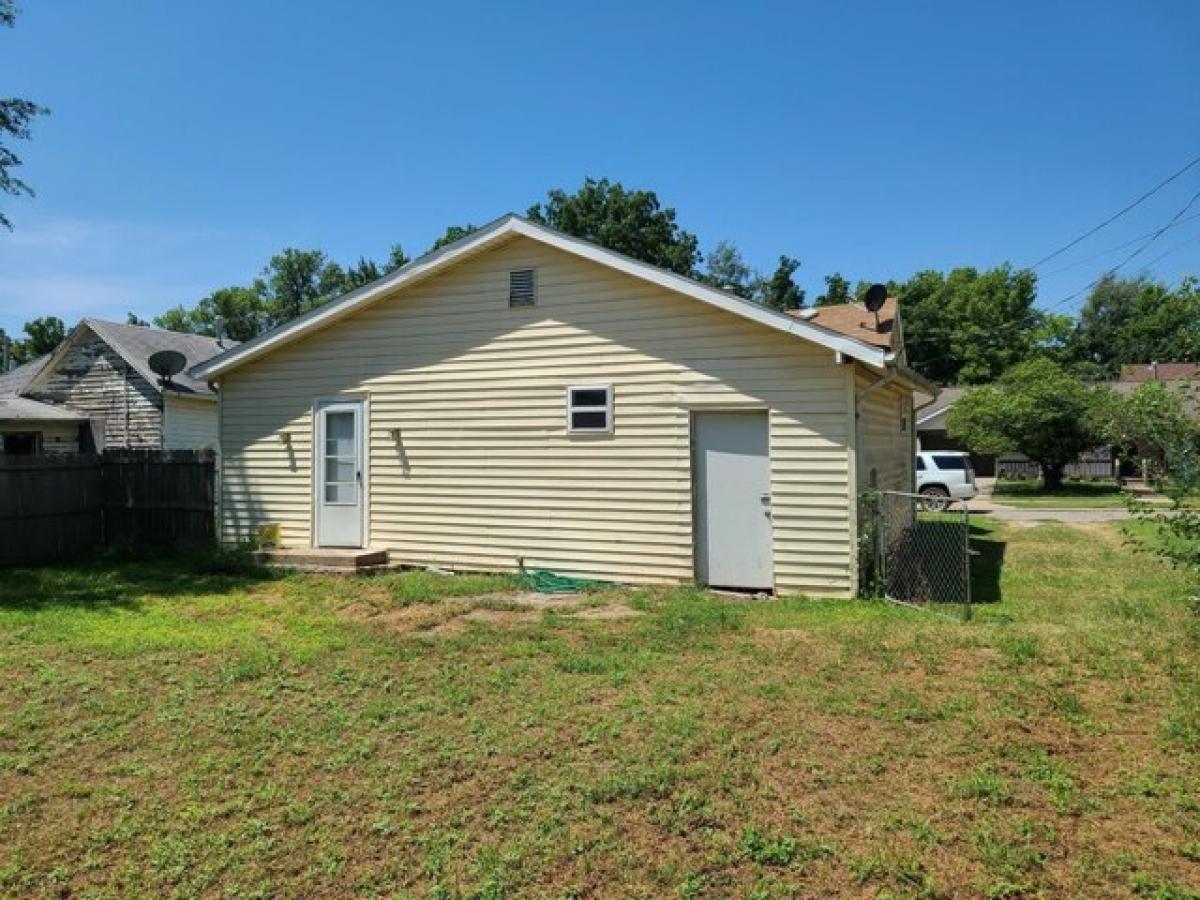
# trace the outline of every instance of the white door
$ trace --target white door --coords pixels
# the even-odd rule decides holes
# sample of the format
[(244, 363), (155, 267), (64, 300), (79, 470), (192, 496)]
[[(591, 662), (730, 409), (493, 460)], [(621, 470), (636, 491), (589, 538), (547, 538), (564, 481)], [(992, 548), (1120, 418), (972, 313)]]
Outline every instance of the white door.
[(696, 504), (696, 545), (697, 575), (703, 584), (716, 587), (762, 590), (773, 589), (772, 540), (768, 414), (764, 412), (700, 412), (693, 417), (693, 479)]
[(317, 406), (316, 441), (314, 456), (314, 473), (316, 512), (316, 546), (359, 548), (363, 542), (363, 508), (364, 486), (363, 454), (363, 405), (361, 401), (323, 402)]

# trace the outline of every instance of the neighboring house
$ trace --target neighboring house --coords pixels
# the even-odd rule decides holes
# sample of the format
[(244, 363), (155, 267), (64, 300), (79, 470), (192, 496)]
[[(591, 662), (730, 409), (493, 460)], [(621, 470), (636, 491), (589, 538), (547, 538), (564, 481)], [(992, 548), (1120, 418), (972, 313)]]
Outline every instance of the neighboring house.
[(1159, 381), (1164, 383), (1167, 387), (1180, 393), (1185, 410), (1195, 417), (1200, 418), (1200, 364), (1192, 363), (1153, 363), (1123, 365), (1118, 380), (1111, 386), (1119, 393), (1127, 395), (1140, 385), (1150, 381)]
[[(739, 588), (846, 596), (856, 588), (857, 494), (868, 486), (868, 472), (906, 488), (912, 484), (911, 394), (914, 389), (937, 390), (905, 368), (895, 352), (772, 310), (514, 216), (509, 216), (195, 368), (192, 377), (218, 384), (221, 414), (220, 532), (226, 542), (247, 539), (264, 525), (278, 524), (284, 548), (341, 547), (386, 549), (393, 563), (480, 570), (547, 568), (566, 574), (627, 582), (689, 582)], [(867, 404), (891, 411), (877, 422), (858, 428), (855, 412)]]
[(207, 384), (181, 372), (167, 383), (151, 370), (148, 359), (159, 350), (173, 350), (183, 354), (189, 368), (232, 346), (207, 337), (177, 333), (151, 328), (83, 319), (56, 350), (0, 376), (0, 449), (5, 455), (44, 454), (70, 454), (116, 448), (191, 449), (217, 446), (217, 397)]
[[(923, 396), (917, 398), (916, 424), (919, 449), (923, 451), (958, 451), (969, 452), (969, 448), (947, 433), (946, 418), (952, 407), (968, 388), (960, 387), (946, 387), (934, 398)], [(972, 467), (978, 476), (989, 477), (996, 475), (997, 457), (990, 455), (984, 455), (971, 452)]]
[[(1148, 381), (1160, 381), (1181, 394), (1186, 409), (1200, 419), (1200, 363), (1150, 363), (1123, 365), (1118, 379), (1108, 385), (1117, 393), (1126, 395)], [(923, 450), (968, 450), (959, 441), (947, 434), (946, 417), (952, 407), (968, 388), (946, 387), (930, 402), (930, 396), (917, 396), (917, 427), (919, 447)], [(1036, 466), (1021, 454), (1007, 454), (1000, 458), (971, 454), (977, 475), (990, 476), (998, 472), (1033, 477), (1037, 475)], [(1116, 463), (1113, 447), (1101, 447), (1080, 457), (1066, 469), (1067, 474), (1073, 477), (1097, 478), (1110, 476)], [(1125, 474), (1133, 474), (1131, 467)]]

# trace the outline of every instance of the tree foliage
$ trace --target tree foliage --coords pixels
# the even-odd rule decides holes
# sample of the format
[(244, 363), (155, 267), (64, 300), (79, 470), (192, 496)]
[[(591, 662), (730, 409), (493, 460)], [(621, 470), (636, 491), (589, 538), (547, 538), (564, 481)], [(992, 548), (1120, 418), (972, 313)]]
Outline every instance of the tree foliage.
[[(31, 138), (31, 121), (39, 115), (47, 114), (49, 110), (27, 99), (17, 98), (0, 98), (0, 192), (12, 196), (32, 196), (33, 190), (12, 172), (23, 163), (10, 146), (11, 141), (27, 140)], [(17, 18), (13, 0), (0, 0), (0, 27), (13, 27)], [(11, 231), (13, 223), (0, 211), (0, 225)]]
[(52, 316), (44, 316), (25, 323), (23, 328), (25, 336), (23, 340), (10, 338), (0, 329), (0, 342), (7, 340), (11, 364), (22, 364), (54, 350), (66, 338), (66, 327), (60, 318)]
[(800, 264), (800, 260), (781, 254), (777, 267), (770, 277), (763, 283), (761, 301), (766, 306), (780, 311), (803, 308), (805, 300), (805, 292), (794, 279), (794, 275)]
[(753, 299), (759, 287), (760, 278), (744, 260), (736, 245), (728, 241), (719, 241), (705, 257), (705, 270), (700, 279), (717, 288), (730, 291), (746, 299)]
[(1046, 488), (1053, 489), (1061, 486), (1064, 468), (1080, 453), (1097, 445), (1102, 438), (1095, 425), (1096, 410), (1105, 400), (1105, 389), (1090, 387), (1051, 360), (1040, 358), (1020, 363), (1005, 373), (996, 383), (968, 391), (956, 402), (947, 417), (947, 431), (974, 452), (991, 455), (1014, 452), (1021, 453), (1041, 465)]
[(845, 304), (852, 302), (855, 298), (852, 293), (850, 283), (839, 273), (834, 273), (823, 278), (826, 286), (825, 292), (816, 298), (815, 303), (816, 307)]
[(1160, 381), (1148, 381), (1138, 385), (1125, 395), (1110, 391), (1093, 411), (1094, 427), (1104, 440), (1147, 462), (1156, 474), (1166, 473), (1174, 461), (1194, 454), (1200, 444), (1200, 422), (1188, 411), (1185, 402), (1189, 393), (1194, 400), (1198, 388), (1188, 383), (1170, 386)]
[(432, 252), (461, 239), (469, 235), (478, 230), (477, 227), (471, 224), (463, 226), (453, 225), (447, 227), (443, 235), (436, 239), (427, 252)]
[(1164, 283), (1141, 277), (1125, 279), (1110, 275), (1101, 279), (1092, 289), (1081, 310), (1077, 325), (1066, 346), (1066, 356), (1071, 362), (1087, 366), (1106, 376), (1115, 376), (1123, 364), (1157, 361), (1200, 361), (1200, 282), (1194, 277), (1185, 278), (1174, 291)]
[(655, 192), (647, 190), (626, 190), (622, 184), (589, 177), (573, 195), (558, 189), (549, 190), (547, 200), (530, 207), (527, 214), (532, 220), (639, 260), (688, 276), (697, 276), (700, 257), (698, 238), (678, 225), (674, 208), (662, 206)]
[(53, 351), (66, 337), (66, 330), (63, 320), (54, 316), (47, 316), (38, 318), (26, 323), (24, 327), (27, 339), (24, 343), (26, 356), (31, 359)]
[(909, 364), (922, 374), (940, 384), (985, 384), (993, 381), (1015, 364), (1038, 355), (1043, 316), (1034, 306), (1036, 298), (1036, 277), (1029, 270), (1014, 270), (1006, 265), (982, 271), (969, 267), (958, 268), (944, 274), (936, 271), (920, 271), (906, 282), (893, 286), (892, 295), (897, 297), (903, 315)]

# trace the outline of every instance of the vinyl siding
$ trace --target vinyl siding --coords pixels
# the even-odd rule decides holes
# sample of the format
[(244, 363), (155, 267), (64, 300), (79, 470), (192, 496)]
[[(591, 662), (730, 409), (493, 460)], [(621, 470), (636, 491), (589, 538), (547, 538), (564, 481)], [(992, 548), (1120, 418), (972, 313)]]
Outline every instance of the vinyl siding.
[[(278, 522), (287, 546), (309, 546), (312, 537), (312, 408), (315, 399), (350, 394), (368, 398), (369, 545), (389, 549), (393, 562), (510, 571), (520, 556), (531, 567), (629, 582), (685, 582), (693, 577), (689, 425), (694, 408), (769, 408), (776, 590), (838, 596), (850, 591), (849, 381), (853, 367), (835, 365), (833, 352), (521, 237), (225, 375), (221, 382), (222, 532), (226, 540), (242, 539), (263, 523)], [(571, 384), (611, 383), (616, 393), (612, 435), (569, 435), (565, 426), (565, 390)], [(537, 268), (537, 307), (517, 309), (507, 307), (508, 271)]]
[(216, 448), (218, 440), (218, 411), (216, 402), (166, 395), (164, 401), (163, 447), (168, 450)]
[[(886, 386), (865, 394), (863, 393), (882, 376), (859, 368), (856, 378), (859, 394), (859, 439), (862, 447), (860, 481), (861, 490), (871, 488), (870, 472), (876, 471), (876, 488), (880, 490), (913, 491), (914, 448), (912, 434), (912, 392), (893, 385)], [(902, 419), (907, 427), (902, 428)]]

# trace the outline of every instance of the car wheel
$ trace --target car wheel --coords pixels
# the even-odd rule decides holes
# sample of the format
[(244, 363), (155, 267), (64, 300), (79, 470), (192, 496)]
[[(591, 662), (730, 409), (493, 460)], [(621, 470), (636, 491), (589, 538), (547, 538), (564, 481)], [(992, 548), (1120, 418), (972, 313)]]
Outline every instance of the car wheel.
[(938, 486), (929, 486), (921, 489), (919, 492), (922, 498), (921, 503), (922, 508), (928, 511), (938, 512), (947, 509), (950, 504), (950, 494), (945, 488)]

